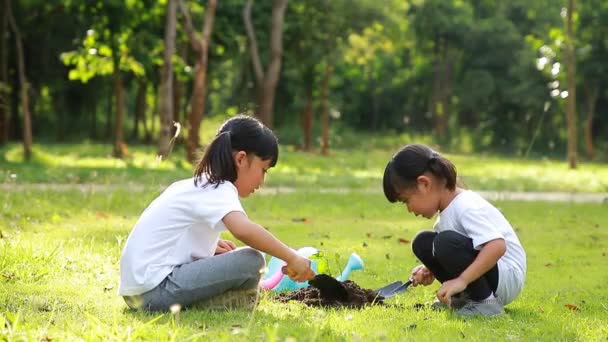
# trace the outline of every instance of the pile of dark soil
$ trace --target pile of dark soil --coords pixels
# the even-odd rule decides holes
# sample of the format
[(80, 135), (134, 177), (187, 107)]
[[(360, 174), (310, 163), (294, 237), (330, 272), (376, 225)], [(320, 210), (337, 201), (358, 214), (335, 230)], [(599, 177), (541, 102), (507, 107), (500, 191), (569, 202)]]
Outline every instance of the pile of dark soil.
[(376, 291), (359, 287), (356, 283), (350, 280), (347, 280), (342, 283), (348, 294), (347, 301), (342, 301), (334, 297), (327, 296), (323, 297), (318, 289), (312, 286), (294, 291), (282, 293), (277, 296), (276, 299), (281, 302), (287, 302), (292, 300), (299, 301), (309, 306), (316, 307), (336, 307), (357, 308), (361, 308), (368, 305), (384, 305), (384, 297), (378, 295)]

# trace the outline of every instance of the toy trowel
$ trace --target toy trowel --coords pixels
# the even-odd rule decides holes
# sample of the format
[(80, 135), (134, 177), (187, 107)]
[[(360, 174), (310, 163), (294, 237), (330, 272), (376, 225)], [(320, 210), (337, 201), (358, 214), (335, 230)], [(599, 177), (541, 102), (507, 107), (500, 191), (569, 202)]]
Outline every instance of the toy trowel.
[(378, 293), (379, 297), (380, 296), (387, 298), (393, 297), (395, 295), (406, 291), (409, 286), (411, 285), (412, 281), (411, 279), (404, 283), (400, 281), (395, 282), (387, 285), (375, 291)]

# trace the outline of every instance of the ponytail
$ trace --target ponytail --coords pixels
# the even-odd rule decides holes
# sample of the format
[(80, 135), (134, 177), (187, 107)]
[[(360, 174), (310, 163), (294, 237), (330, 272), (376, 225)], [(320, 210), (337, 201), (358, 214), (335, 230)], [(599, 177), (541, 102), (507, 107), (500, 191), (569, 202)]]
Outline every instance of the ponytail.
[(233, 154), (234, 152), (243, 151), (250, 155), (254, 155), (264, 160), (270, 160), (270, 167), (275, 166), (278, 159), (278, 141), (273, 132), (258, 120), (252, 117), (243, 115), (238, 115), (224, 122), (217, 134), (206, 150), (194, 173), (194, 181), (195, 185), (202, 184), (205, 186), (209, 184), (219, 184), (225, 181), (235, 182), (237, 178), (237, 171)]
[(434, 156), (429, 159), (428, 166), (427, 168), (429, 172), (441, 179), (445, 180), (446, 187), (450, 190), (455, 190), (457, 179), (457, 174), (456, 169), (452, 162), (445, 158), (437, 154), (437, 156)]
[(426, 172), (429, 172), (439, 179), (444, 181), (447, 189), (451, 190), (455, 190), (457, 179), (457, 174), (455, 166), (447, 159), (443, 157), (425, 145), (417, 144), (414, 144), (405, 146), (392, 157), (385, 169), (383, 180), (383, 188), (385, 196), (389, 202), (397, 202), (400, 191), (415, 188), (418, 177)]
[(232, 154), (232, 145), (229, 131), (225, 131), (217, 135), (207, 148), (202, 158), (195, 171), (195, 177), (194, 182), (197, 186), (199, 182), (203, 183), (202, 175), (206, 175), (209, 184), (218, 184), (223, 180), (234, 182), (237, 175), (236, 168)]

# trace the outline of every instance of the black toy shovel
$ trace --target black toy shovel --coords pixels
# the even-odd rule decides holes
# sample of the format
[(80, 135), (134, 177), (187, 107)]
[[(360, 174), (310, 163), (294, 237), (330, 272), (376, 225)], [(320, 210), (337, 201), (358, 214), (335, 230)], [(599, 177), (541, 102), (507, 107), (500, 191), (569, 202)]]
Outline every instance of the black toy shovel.
[[(320, 291), (321, 297), (331, 300), (336, 300), (344, 302), (348, 300), (348, 293), (346, 289), (342, 283), (336, 279), (329, 275), (325, 274), (318, 274), (308, 280), (310, 285), (316, 288)], [(292, 275), (294, 272), (286, 266), (282, 266), (282, 273), (288, 275)]]
[(386, 298), (390, 298), (397, 294), (404, 292), (405, 292), (412, 282), (413, 281), (409, 280), (408, 281), (404, 283), (400, 281), (395, 282), (387, 285), (377, 290), (378, 295), (383, 297)]

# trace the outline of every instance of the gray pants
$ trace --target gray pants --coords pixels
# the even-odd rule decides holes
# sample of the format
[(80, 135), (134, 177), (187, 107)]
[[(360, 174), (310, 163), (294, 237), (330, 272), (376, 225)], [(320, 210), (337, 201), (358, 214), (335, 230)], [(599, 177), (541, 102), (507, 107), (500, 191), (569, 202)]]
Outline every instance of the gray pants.
[(257, 287), (262, 276), (261, 271), (265, 266), (265, 259), (259, 251), (247, 247), (211, 257), (197, 260), (193, 262), (175, 267), (172, 272), (155, 288), (138, 296), (125, 296), (124, 299), (128, 306), (134, 309), (140, 309), (152, 311), (161, 310), (168, 310), (172, 305), (177, 304), (186, 307), (199, 301), (219, 295), (230, 290), (240, 290), (253, 289)]

